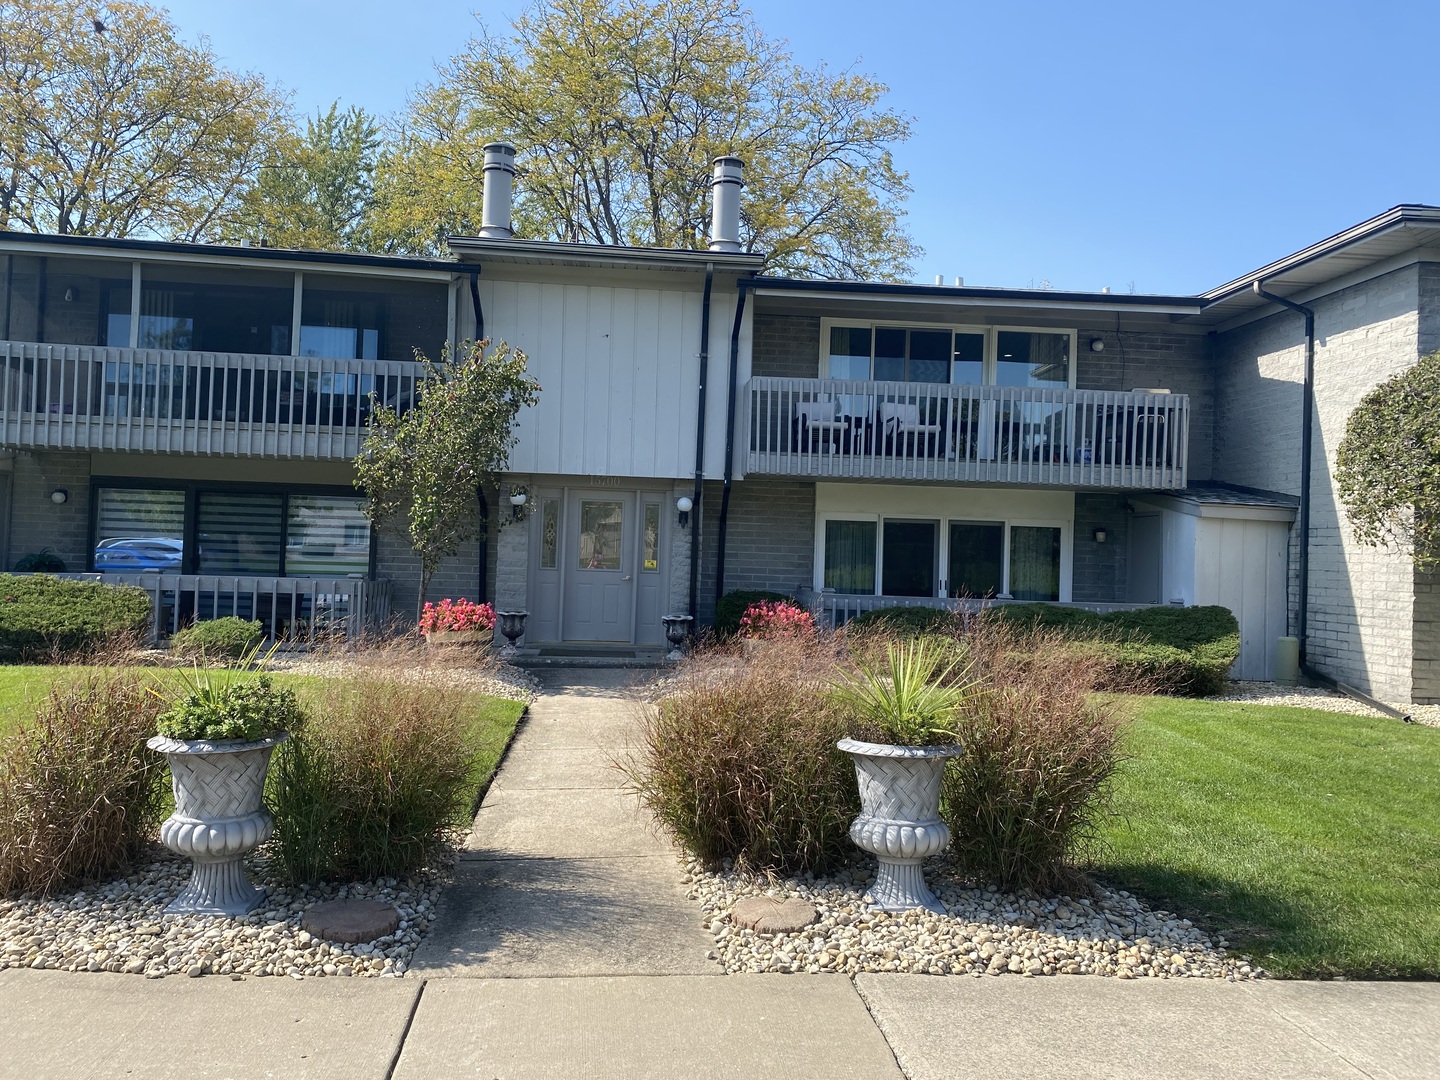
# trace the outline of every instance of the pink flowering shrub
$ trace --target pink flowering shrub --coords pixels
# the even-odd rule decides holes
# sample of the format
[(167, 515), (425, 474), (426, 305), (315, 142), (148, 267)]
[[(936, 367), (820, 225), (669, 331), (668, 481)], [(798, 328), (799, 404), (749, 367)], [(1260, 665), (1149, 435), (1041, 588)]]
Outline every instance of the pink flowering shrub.
[(495, 612), (491, 603), (477, 603), (464, 599), (453, 600), (447, 598), (436, 604), (428, 602), (424, 605), (419, 623), (419, 630), (426, 635), (440, 631), (463, 631), (492, 629), (495, 622)]
[(740, 620), (740, 635), (744, 638), (798, 637), (812, 635), (815, 630), (814, 619), (808, 611), (794, 604), (784, 601), (759, 601), (749, 606)]

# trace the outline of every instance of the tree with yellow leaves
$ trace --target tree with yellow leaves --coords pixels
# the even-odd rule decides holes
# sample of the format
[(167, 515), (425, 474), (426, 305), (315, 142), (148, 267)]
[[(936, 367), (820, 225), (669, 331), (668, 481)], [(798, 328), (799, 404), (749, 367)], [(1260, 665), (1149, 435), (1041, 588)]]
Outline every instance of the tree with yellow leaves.
[(236, 209), (239, 197), (266, 159), (271, 141), (290, 128), (285, 103), (259, 76), (225, 71), (203, 37), (193, 46), (178, 41), (174, 25), (161, 9), (121, 0), (100, 4), (36, 0), (0, 0), (0, 228), (47, 233), (195, 240), (209, 238)]

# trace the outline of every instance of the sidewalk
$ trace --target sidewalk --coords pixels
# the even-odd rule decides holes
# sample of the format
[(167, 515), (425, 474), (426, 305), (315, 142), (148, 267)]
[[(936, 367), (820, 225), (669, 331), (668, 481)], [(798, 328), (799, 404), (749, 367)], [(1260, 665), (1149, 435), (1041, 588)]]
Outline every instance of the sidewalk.
[(623, 752), (633, 715), (621, 690), (630, 673), (602, 670), (543, 672), (547, 691), (533, 708), (479, 814), (437, 925), (404, 980), (164, 979), (20, 970), (0, 971), (0, 1078), (97, 1077), (409, 1080), (471, 1076), (497, 1080), (663, 1078), (946, 1080), (954, 1078), (1209, 1078), (1429, 1080), (1440, 1075), (1440, 983), (1224, 983), (1196, 981), (928, 977), (904, 975), (719, 975), (694, 904), (683, 898), (673, 853), (650, 829), (608, 762)]

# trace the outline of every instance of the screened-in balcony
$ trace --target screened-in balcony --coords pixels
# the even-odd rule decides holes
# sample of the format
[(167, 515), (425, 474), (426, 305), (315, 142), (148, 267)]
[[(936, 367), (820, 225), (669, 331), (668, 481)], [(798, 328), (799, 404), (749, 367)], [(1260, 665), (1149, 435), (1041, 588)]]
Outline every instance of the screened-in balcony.
[(48, 344), (0, 341), (0, 445), (32, 449), (71, 449), (319, 459), (351, 459), (358, 453), (374, 402), (403, 410), (412, 403), (420, 367), (414, 362)]
[(1177, 489), (1186, 487), (1189, 399), (1184, 395), (1156, 392), (1118, 392), (1037, 387), (755, 377), (748, 384), (746, 471), (750, 474), (843, 479), (886, 479), (1110, 488)]

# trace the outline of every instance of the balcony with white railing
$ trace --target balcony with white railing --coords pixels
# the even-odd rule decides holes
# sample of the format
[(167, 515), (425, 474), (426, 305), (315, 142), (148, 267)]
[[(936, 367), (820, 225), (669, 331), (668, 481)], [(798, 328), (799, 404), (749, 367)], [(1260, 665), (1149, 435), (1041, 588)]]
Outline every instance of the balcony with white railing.
[(0, 446), (33, 449), (63, 449), (343, 460), (357, 455), (374, 401), (404, 410), (412, 403), (421, 368), (413, 362), (157, 350), (0, 341)]
[(746, 473), (826, 479), (886, 479), (1100, 488), (1177, 489), (1186, 487), (1189, 399), (1183, 394), (757, 377), (748, 382)]

